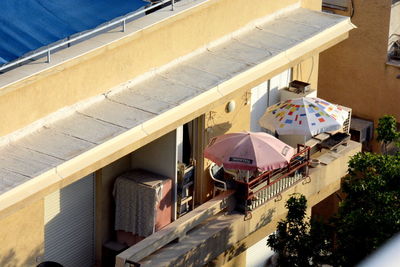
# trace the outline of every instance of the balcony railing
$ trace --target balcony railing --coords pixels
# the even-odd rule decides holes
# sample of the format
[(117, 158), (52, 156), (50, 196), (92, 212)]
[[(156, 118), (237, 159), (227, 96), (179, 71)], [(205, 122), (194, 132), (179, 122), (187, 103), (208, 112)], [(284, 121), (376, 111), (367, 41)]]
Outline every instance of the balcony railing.
[(252, 194), (252, 198), (248, 206), (248, 210), (252, 210), (262, 205), (269, 200), (278, 195), (283, 191), (288, 188), (295, 184), (299, 181), (303, 179), (305, 176), (304, 176), (300, 173), (295, 173), (294, 176), (290, 176), (279, 179), (271, 183), (271, 184), (264, 188), (256, 191), (256, 192)]
[(126, 22), (131, 20), (136, 17), (147, 14), (156, 9), (162, 7), (170, 5), (171, 7), (171, 11), (173, 11), (176, 0), (159, 0), (155, 1), (151, 1), (153, 4), (141, 10), (130, 13), (124, 16), (118, 18), (105, 23), (93, 29), (79, 33), (69, 37), (68, 38), (38, 49), (23, 56), (13, 61), (4, 64), (0, 66), (0, 73), (13, 67), (19, 65), (23, 64), (30, 60), (35, 60), (47, 55), (47, 63), (51, 63), (51, 53), (65, 46), (69, 47), (76, 42), (82, 41), (85, 39), (93, 37), (97, 34), (110, 30), (117, 27), (122, 27), (121, 31), (125, 33), (126, 26)]
[(241, 199), (244, 201), (244, 210), (246, 213), (265, 203), (272, 198), (280, 194), (281, 192), (297, 183), (307, 177), (308, 177), (308, 168), (310, 156), (310, 147), (302, 145), (298, 145), (297, 152), (286, 167), (265, 172), (247, 182), (237, 181), (239, 185), (238, 190), (239, 195), (245, 196)]

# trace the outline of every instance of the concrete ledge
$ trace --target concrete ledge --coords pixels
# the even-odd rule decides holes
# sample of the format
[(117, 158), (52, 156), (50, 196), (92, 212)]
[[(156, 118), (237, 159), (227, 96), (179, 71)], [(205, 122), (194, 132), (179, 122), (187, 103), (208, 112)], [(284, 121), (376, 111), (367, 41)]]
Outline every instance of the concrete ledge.
[(151, 254), (174, 240), (185, 236), (187, 232), (203, 222), (209, 218), (234, 205), (233, 191), (228, 191), (221, 194), (200, 206), (193, 211), (181, 217), (161, 230), (141, 241), (118, 255), (116, 259), (116, 266), (122, 267), (123, 266), (130, 266), (126, 261), (138, 262), (145, 257)]

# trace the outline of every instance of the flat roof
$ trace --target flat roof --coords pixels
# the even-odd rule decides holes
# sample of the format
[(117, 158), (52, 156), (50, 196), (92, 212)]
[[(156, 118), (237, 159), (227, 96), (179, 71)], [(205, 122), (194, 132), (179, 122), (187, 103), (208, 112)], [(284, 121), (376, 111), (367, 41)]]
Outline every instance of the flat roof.
[(296, 8), (263, 23), (256, 25), (241, 33), (207, 48), (202, 52), (187, 58), (167, 68), (160, 70), (139, 82), (125, 84), (123, 89), (115, 90), (100, 96), (90, 105), (79, 106), (67, 116), (51, 123), (44, 124), (40, 129), (0, 146), (0, 211), (54, 184), (62, 185), (62, 181), (123, 148), (191, 114), (196, 110), (203, 108), (254, 80), (305, 56), (327, 48), (327, 44), (339, 42), (339, 38), (354, 28), (349, 18), (300, 8)]

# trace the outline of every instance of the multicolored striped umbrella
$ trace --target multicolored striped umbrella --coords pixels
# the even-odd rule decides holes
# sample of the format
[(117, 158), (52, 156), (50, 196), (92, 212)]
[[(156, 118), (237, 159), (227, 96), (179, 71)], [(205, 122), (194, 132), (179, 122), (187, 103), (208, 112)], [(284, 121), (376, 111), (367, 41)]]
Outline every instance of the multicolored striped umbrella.
[(308, 135), (313, 136), (323, 132), (337, 130), (341, 128), (344, 122), (348, 118), (348, 113), (340, 107), (336, 105), (319, 98), (310, 98), (304, 97), (285, 101), (269, 107), (259, 121), (259, 124), (263, 127), (272, 130), (276, 130), (279, 135)]

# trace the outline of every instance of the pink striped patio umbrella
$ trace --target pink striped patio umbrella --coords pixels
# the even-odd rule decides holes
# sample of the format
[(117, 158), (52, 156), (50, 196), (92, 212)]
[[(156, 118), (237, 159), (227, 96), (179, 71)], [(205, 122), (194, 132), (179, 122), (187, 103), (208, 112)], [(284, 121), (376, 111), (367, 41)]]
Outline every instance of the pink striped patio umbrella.
[(222, 165), (228, 169), (255, 170), (266, 171), (283, 167), (287, 165), (294, 153), (294, 149), (273, 136), (269, 134), (261, 132), (242, 132), (238, 133), (231, 133), (215, 137), (211, 140), (204, 152), (205, 157), (219, 165)]

